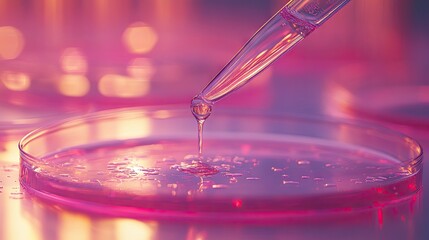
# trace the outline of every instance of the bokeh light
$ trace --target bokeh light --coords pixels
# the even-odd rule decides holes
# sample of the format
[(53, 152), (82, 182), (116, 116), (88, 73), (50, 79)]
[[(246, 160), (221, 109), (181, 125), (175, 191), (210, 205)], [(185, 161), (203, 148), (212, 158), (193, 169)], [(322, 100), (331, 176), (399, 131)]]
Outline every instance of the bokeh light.
[(90, 85), (89, 81), (84, 75), (74, 74), (64, 74), (66, 75), (62, 75), (58, 83), (58, 89), (60, 93), (66, 96), (75, 97), (80, 97), (84, 96), (88, 93), (90, 89)]
[(62, 70), (67, 73), (78, 73), (82, 74), (87, 72), (87, 65), (88, 67), (87, 61), (85, 57), (81, 51), (77, 48), (66, 48), (63, 52), (61, 56), (60, 62), (61, 64)]
[(155, 72), (155, 69), (150, 59), (146, 58), (134, 58), (130, 63), (127, 68), (127, 71), (129, 75), (135, 78), (144, 79), (150, 80)]
[(148, 25), (142, 22), (136, 22), (127, 27), (123, 34), (123, 41), (129, 52), (134, 53), (141, 54), (150, 52), (154, 47), (158, 41), (158, 37), (154, 29)]
[(4, 71), (0, 76), (1, 81), (7, 89), (14, 91), (23, 91), (27, 90), (30, 86), (31, 84), (31, 80), (28, 74), (27, 74), (20, 72), (8, 71)]
[(0, 59), (4, 59), (8, 60), (17, 58), (21, 53), (25, 44), (24, 38), (21, 32), (17, 29), (11, 26), (2, 26), (4, 27), (0, 27)]
[(98, 89), (101, 94), (108, 97), (130, 98), (137, 97), (141, 97), (145, 95), (149, 92), (150, 88), (150, 82), (146, 79), (138, 79), (126, 76), (115, 74), (107, 74), (100, 78), (98, 85)]

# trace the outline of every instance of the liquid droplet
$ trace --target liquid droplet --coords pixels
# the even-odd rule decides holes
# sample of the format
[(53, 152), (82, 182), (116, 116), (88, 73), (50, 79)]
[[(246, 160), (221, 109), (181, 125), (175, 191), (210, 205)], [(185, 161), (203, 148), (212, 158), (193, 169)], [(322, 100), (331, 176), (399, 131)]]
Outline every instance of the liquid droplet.
[(191, 111), (196, 119), (198, 124), (198, 152), (200, 156), (202, 156), (203, 136), (203, 128), (205, 120), (210, 116), (212, 110), (212, 106), (213, 104), (205, 100), (202, 97), (198, 96), (194, 98), (193, 99), (191, 103)]
[(194, 98), (193, 97), (191, 104), (191, 110), (197, 121), (203, 121), (207, 119), (210, 115), (212, 110), (212, 106), (213, 104), (203, 99), (202, 97), (198, 96)]

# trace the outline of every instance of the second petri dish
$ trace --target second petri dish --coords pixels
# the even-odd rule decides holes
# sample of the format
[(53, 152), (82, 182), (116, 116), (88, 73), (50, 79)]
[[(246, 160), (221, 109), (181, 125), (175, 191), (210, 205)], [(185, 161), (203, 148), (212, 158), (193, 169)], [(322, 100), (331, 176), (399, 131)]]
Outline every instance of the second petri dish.
[(197, 156), (197, 128), (195, 120), (187, 107), (158, 108), (135, 108), (105, 111), (65, 121), (34, 131), (20, 141), (21, 160), (20, 182), (28, 192), (42, 198), (77, 209), (98, 213), (131, 217), (240, 219), (283, 218), (318, 214), (357, 211), (394, 202), (414, 195), (421, 188), (422, 151), (418, 143), (408, 137), (392, 131), (370, 126), (324, 119), (312, 119), (227, 112), (223, 113), (217, 112), (207, 121), (204, 131), (204, 146), (202, 159)]

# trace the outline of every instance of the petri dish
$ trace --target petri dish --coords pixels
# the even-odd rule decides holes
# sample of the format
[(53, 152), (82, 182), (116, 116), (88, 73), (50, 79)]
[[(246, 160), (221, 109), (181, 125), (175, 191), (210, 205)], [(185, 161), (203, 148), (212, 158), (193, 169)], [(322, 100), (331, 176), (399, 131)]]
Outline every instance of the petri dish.
[[(371, 119), (419, 127), (429, 127), (429, 85), (403, 85), (401, 86), (389, 86), (382, 88), (366, 89), (359, 92), (359, 96), (356, 96), (350, 104), (349, 109), (359, 115), (366, 118)], [(373, 104), (366, 104), (364, 99), (365, 99)]]
[(78, 111), (77, 109), (72, 111), (53, 109), (43, 109), (39, 108), (35, 109), (30, 107), (18, 107), (0, 103), (0, 113), (2, 114), (2, 118), (0, 121), (0, 135), (10, 135), (8, 136), (16, 135), (18, 140), (26, 134), (32, 130), (38, 127), (45, 125), (50, 122), (54, 122), (65, 118), (78, 115), (80, 113), (89, 112), (84, 110)]
[(31, 132), (20, 141), (20, 182), (27, 192), (37, 197), (69, 208), (101, 214), (132, 217), (165, 218), (244, 219), (248, 220), (285, 218), (335, 213), (346, 213), (368, 209), (409, 198), (416, 194), (421, 187), (422, 169), (422, 149), (416, 141), (402, 134), (375, 126), (332, 119), (318, 119), (228, 111), (216, 112), (205, 122), (203, 156), (197, 156), (197, 124), (187, 106), (159, 107), (149, 108), (129, 108), (103, 111), (65, 120)]
[(426, 129), (429, 125), (429, 85), (424, 78), (419, 76), (418, 72), (411, 71), (401, 63), (370, 66), (362, 63), (360, 64), (352, 64), (344, 66), (338, 70), (333, 74), (333, 81), (330, 82), (326, 92), (326, 105), (328, 114), (336, 116), (358, 118), (387, 124), (410, 126), (415, 128)]

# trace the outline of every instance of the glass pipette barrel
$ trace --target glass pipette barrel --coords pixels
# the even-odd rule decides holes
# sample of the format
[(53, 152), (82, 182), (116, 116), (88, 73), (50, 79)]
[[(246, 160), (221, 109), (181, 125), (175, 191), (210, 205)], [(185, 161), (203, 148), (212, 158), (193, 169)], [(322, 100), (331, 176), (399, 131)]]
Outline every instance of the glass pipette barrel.
[(233, 58), (199, 94), (192, 99), (191, 110), (198, 123), (198, 146), (200, 158), (202, 154), (202, 143), (203, 125), (206, 119), (210, 116), (213, 104), (217, 101), (244, 85), (283, 54), (321, 25), (335, 13), (351, 0), (289, 0), (286, 5), (261, 27), (255, 34)]
[[(211, 105), (215, 102), (244, 85), (256, 75), (264, 69), (321, 25), (335, 13), (351, 0), (289, 0), (283, 8), (278, 12), (258, 30), (255, 34), (233, 58), (203, 90), (193, 99), (192, 110), (197, 119), (205, 119), (210, 115)], [(198, 106), (198, 110), (193, 108)]]

